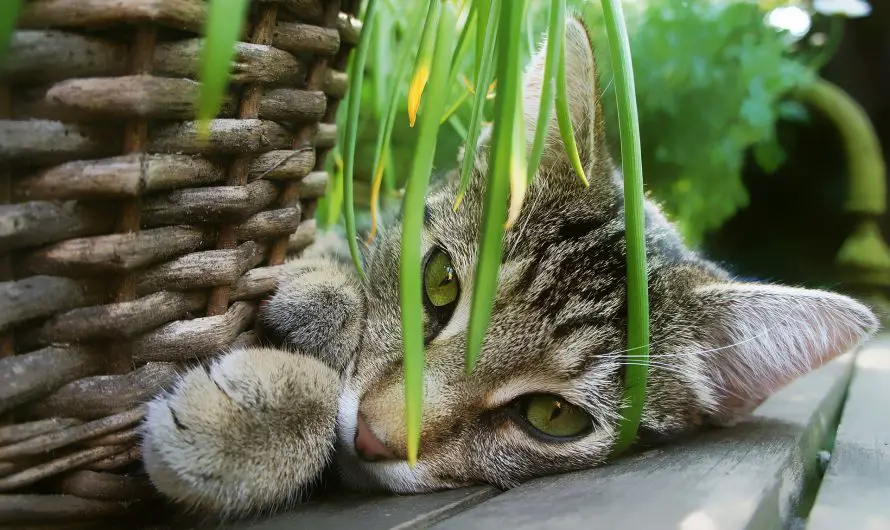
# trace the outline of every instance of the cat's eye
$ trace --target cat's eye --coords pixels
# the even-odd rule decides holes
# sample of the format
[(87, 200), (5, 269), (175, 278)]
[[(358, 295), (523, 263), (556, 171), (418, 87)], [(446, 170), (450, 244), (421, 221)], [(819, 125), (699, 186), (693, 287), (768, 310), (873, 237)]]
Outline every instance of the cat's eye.
[(426, 301), (435, 308), (446, 308), (455, 304), (459, 296), (460, 288), (458, 277), (454, 269), (450, 256), (441, 249), (435, 248), (426, 261), (423, 273), (423, 282)]
[(559, 396), (544, 395), (527, 396), (519, 402), (520, 412), (529, 425), (542, 434), (556, 439), (572, 438), (587, 434), (592, 428), (592, 422), (588, 414), (581, 408), (568, 402)]

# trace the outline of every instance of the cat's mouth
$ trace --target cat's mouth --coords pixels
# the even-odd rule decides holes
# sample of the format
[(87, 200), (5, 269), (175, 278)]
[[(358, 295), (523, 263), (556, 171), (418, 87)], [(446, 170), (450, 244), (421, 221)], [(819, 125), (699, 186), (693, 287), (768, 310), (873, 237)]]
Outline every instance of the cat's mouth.
[(359, 457), (366, 461), (373, 462), (388, 460), (396, 460), (397, 458), (390, 449), (386, 447), (374, 433), (360, 413), (357, 413), (357, 426), (354, 441), (355, 450)]

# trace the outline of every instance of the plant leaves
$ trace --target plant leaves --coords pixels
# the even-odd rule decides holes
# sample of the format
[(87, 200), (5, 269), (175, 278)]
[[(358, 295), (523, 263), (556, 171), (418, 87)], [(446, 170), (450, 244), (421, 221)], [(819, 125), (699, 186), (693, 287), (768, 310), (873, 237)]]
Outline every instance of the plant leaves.
[(627, 350), (633, 352), (633, 363), (626, 366), (623, 400), (627, 406), (618, 425), (619, 433), (613, 453), (622, 453), (635, 441), (645, 400), (648, 374), (649, 338), (649, 316), (648, 283), (645, 238), (645, 219), (643, 177), (639, 123), (633, 65), (625, 21), (620, 0), (601, 0), (603, 8), (605, 27), (609, 42), (620, 126), (622, 165), (624, 174), (625, 236), (627, 251), (627, 292), (628, 314)]
[(424, 357), (422, 257), (421, 253), (423, 222), (426, 195), (438, 137), (439, 121), (446, 105), (449, 85), (450, 59), (456, 39), (456, 14), (453, 7), (447, 2), (437, 2), (437, 8), (441, 13), (441, 20), (435, 33), (435, 44), (431, 58), (430, 85), (427, 95), (425, 111), (420, 117), (418, 129), (418, 140), (404, 197), (400, 265), (400, 301), (403, 342), (406, 420), (408, 461), (412, 466), (416, 463), (421, 432), (423, 399), (423, 373)]
[(353, 186), (356, 142), (363, 81), (365, 65), (376, 20), (377, 0), (368, 0), (366, 5), (365, 18), (358, 46), (353, 52), (349, 75), (350, 87), (347, 95), (348, 101), (346, 122), (345, 141), (343, 148), (343, 196), (346, 225), (347, 241), (352, 259), (357, 272), (363, 281), (367, 280), (362, 264), (358, 246), (355, 221), (355, 210)]
[[(468, 373), (472, 373), (480, 354), (489, 324), (497, 288), (511, 179), (511, 166), (517, 155), (515, 144), (520, 143), (524, 149), (525, 135), (520, 135), (522, 141), (517, 143), (516, 124), (522, 114), (520, 110), (522, 91), (520, 56), (510, 45), (500, 45), (497, 51), (497, 77), (500, 81), (495, 103), (495, 114), (498, 118), (494, 124), (491, 149), (492, 157), (489, 165), (484, 197), (483, 220), (480, 232), (479, 251), (472, 296), (465, 365)], [(499, 18), (499, 41), (504, 44), (521, 42), (525, 0), (510, 0), (499, 3), (497, 11), (492, 10), (492, 15)], [(525, 172), (523, 168), (520, 179), (525, 182)]]
[(198, 132), (200, 137), (205, 138), (209, 135), (209, 123), (220, 111), (228, 85), (236, 50), (235, 44), (239, 40), (248, 12), (249, 0), (210, 0), (204, 30), (205, 37), (201, 53), (200, 69), (201, 73), (200, 77), (201, 83), (197, 105)]

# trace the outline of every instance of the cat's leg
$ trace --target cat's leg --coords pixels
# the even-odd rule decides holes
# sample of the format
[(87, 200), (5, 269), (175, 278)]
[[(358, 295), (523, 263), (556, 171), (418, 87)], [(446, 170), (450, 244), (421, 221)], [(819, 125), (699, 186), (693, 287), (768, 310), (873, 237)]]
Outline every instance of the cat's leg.
[(354, 268), (343, 240), (328, 234), (306, 250), (301, 258), (289, 261), (282, 267), (275, 293), (264, 305), (260, 315), (260, 334), (264, 340), (284, 349), (293, 349), (318, 358), (336, 370), (341, 371), (346, 367), (358, 348), (363, 331), (366, 312), (366, 300), (363, 288)]
[(312, 357), (268, 348), (249, 348), (228, 353), (205, 367), (197, 367), (185, 373), (170, 392), (159, 396), (150, 402), (144, 428), (143, 459), (151, 479), (159, 491), (182, 504), (225, 517), (267, 512), (296, 500), (307, 485), (320, 474), (330, 458), (335, 435), (335, 423), (340, 382), (338, 374), (327, 365)]

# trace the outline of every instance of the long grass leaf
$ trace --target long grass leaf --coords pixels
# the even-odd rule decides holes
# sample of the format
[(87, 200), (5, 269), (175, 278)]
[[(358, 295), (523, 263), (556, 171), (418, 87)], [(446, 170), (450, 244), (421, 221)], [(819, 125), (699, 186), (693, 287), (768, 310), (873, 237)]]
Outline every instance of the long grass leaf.
[[(509, 176), (510, 180), (510, 196), (508, 214), (505, 229), (511, 228), (518, 218), (523, 204), (528, 186), (526, 152), (526, 132), (522, 97), (520, 91), (520, 97), (516, 97), (516, 106), (513, 127), (513, 135), (510, 156)], [(520, 89), (522, 88), (520, 79)]]
[(566, 4), (565, 0), (552, 0), (550, 9), (546, 48), (539, 110), (535, 135), (527, 169), (528, 173), (527, 180), (530, 185), (539, 166), (542, 157), (554, 103), (554, 86), (556, 82), (556, 74), (562, 51), (562, 43), (565, 38), (565, 20)]
[(432, 57), (436, 43), (435, 37), (440, 11), (438, 4), (441, 0), (430, 0), (419, 49), (415, 60), (415, 64), (411, 82), (409, 86), (408, 99), (408, 107), (409, 123), (411, 127), (415, 125), (421, 99), (429, 77)]
[(471, 4), (459, 36), (455, 50), (452, 59), (449, 77), (454, 80), (457, 76), (457, 72), (461, 62), (464, 58), (466, 47), (469, 43), (471, 34), (475, 36), (475, 24), (477, 12), (475, 5), (478, 2), (487, 0), (472, 0)]
[[(474, 282), (465, 366), (468, 372), (472, 372), (479, 357), (490, 320), (493, 304), (497, 290), (508, 196), (510, 188), (510, 173), (516, 154), (514, 144), (518, 143), (524, 146), (525, 134), (520, 135), (521, 141), (517, 142), (515, 124), (522, 112), (518, 112), (522, 91), (520, 55), (513, 47), (521, 41), (525, 0), (508, 0), (499, 4), (496, 14), (500, 21), (499, 47), (497, 53), (497, 77), (499, 81), (498, 92), (495, 101), (495, 121), (491, 148), (492, 156), (488, 170), (483, 211), (483, 222), (480, 235), (480, 246)], [(525, 180), (524, 169), (520, 179)]]
[(446, 122), (456, 113), (469, 97), (471, 91), (463, 90), (454, 103), (447, 108), (440, 121), (440, 124), (444, 124)]
[(436, 32), (425, 111), (420, 118), (418, 140), (404, 199), (401, 246), (400, 270), (401, 320), (402, 321), (408, 462), (412, 465), (416, 462), (419, 445), (422, 415), (424, 347), (421, 257), (422, 231), (424, 223), (425, 200), (437, 142), (440, 118), (445, 107), (449, 89), (450, 56), (453, 51), (456, 37), (456, 15), (452, 6), (446, 2), (438, 2), (441, 13), (441, 20)]
[(5, 62), (6, 57), (15, 27), (21, 12), (22, 0), (4, 0), (0, 6), (0, 67)]
[(368, 0), (366, 5), (365, 18), (358, 46), (354, 51), (349, 73), (350, 85), (348, 95), (345, 138), (343, 149), (343, 202), (346, 225), (347, 240), (354, 265), (359, 275), (363, 280), (367, 280), (359, 253), (355, 221), (355, 210), (353, 184), (356, 142), (358, 130), (358, 122), (365, 65), (376, 20), (377, 0)]
[(634, 442), (640, 423), (648, 379), (649, 325), (648, 285), (644, 223), (644, 197), (639, 124), (632, 60), (626, 26), (620, 0), (601, 0), (614, 75), (621, 143), (622, 162), (624, 177), (625, 222), (627, 254), (627, 273), (628, 321), (627, 348), (635, 352), (636, 365), (626, 367), (624, 397), (628, 408), (623, 411), (615, 453), (623, 452)]
[(560, 42), (561, 48), (557, 71), (557, 89), (556, 104), (558, 123), (561, 136), (571, 163), (575, 171), (585, 186), (589, 186), (580, 158), (575, 140), (573, 127), (569, 108), (570, 104), (567, 92), (566, 69), (565, 38)]
[(485, 0), (475, 0), (472, 6), (476, 12), (476, 40), (475, 53), (474, 72), (478, 80), (485, 55), (485, 44), (487, 30), (492, 12), (496, 12), (493, 5)]
[(335, 225), (338, 221), (342, 213), (343, 197), (343, 162), (338, 150), (332, 152), (334, 170), (330, 180), (330, 191), (326, 193), (327, 210), (326, 228)]
[(371, 228), (368, 238), (368, 242), (372, 242), (376, 235), (379, 214), (380, 200), (380, 189), (384, 182), (386, 168), (390, 153), (390, 142), (401, 97), (401, 88), (408, 71), (409, 58), (415, 51), (417, 44), (421, 37), (423, 28), (422, 19), (424, 12), (418, 8), (414, 13), (414, 17), (409, 24), (409, 32), (405, 40), (402, 44), (391, 82), (387, 104), (383, 113), (383, 117), (378, 124), (377, 139), (373, 164), (374, 176), (371, 185)]
[(201, 55), (201, 83), (197, 105), (198, 131), (200, 136), (205, 138), (209, 133), (209, 122), (219, 113), (227, 87), (236, 51), (235, 45), (241, 34), (248, 12), (249, 0), (210, 0), (204, 30), (205, 39)]
[[(464, 142), (463, 158), (461, 163), (460, 182), (453, 209), (458, 209), (468, 186), (476, 155), (476, 146), (482, 125), (488, 84), (494, 64), (495, 48), (498, 33), (499, 17), (489, 17), (489, 23), (484, 29), (484, 39), (482, 45), (482, 55), (480, 67), (477, 74), (474, 90), (474, 97), (470, 120)], [(490, 2), (489, 9), (493, 14), (500, 10), (501, 0), (487, 0)], [(478, 4), (486, 3), (486, 0), (478, 0)], [(506, 43), (509, 48), (509, 41), (501, 41)], [(476, 19), (482, 21), (481, 15)]]

